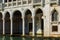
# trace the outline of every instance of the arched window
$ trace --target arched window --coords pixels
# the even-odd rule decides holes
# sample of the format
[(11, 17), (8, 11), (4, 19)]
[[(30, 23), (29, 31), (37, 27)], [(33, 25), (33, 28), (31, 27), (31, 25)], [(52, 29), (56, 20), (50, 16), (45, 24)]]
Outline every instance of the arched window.
[(58, 21), (58, 13), (55, 9), (52, 14), (52, 21)]

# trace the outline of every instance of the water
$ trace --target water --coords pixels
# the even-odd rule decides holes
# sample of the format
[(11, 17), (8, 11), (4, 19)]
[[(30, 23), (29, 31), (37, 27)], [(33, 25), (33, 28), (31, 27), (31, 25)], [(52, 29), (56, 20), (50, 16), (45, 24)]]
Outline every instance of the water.
[(0, 40), (60, 40), (60, 38), (49, 38), (37, 37), (31, 38), (33, 37), (14, 37), (4, 36), (0, 36)]

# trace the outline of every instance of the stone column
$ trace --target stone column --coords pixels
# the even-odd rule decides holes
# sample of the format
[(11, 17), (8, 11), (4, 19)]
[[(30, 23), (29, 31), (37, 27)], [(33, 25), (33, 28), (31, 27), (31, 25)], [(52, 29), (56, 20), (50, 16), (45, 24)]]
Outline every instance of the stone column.
[(12, 1), (12, 7), (13, 5), (13, 0)]
[(35, 36), (35, 17), (32, 17), (33, 25), (33, 31), (32, 29), (33, 33), (33, 36)]
[[(50, 35), (51, 26), (50, 23), (50, 11), (51, 13), (50, 9), (51, 10), (50, 4), (46, 3), (46, 4), (43, 10), (45, 12), (43, 13), (45, 17), (44, 18), (44, 37), (49, 37)], [(48, 12), (49, 14), (47, 14)], [(49, 0), (47, 0), (47, 1), (48, 1)], [(48, 25), (47, 26), (47, 24), (48, 24)]]
[(18, 4), (18, 0), (16, 0), (16, 7)]
[(59, 4), (59, 0), (57, 0), (57, 6)]
[(3, 35), (5, 35), (5, 24), (4, 15), (3, 18)]
[(28, 4), (28, 0), (27, 0), (27, 4)]
[(4, 0), (3, 0), (3, 4), (4, 2)]
[(13, 24), (12, 17), (10, 18), (11, 20), (11, 35), (13, 35)]
[(22, 33), (23, 37), (25, 34), (24, 29), (25, 31), (25, 21), (24, 17), (21, 19), (23, 19), (22, 23), (23, 21), (23, 26), (22, 31), (23, 29), (23, 35)]
[(7, 6), (9, 6), (9, 0), (7, 0)]

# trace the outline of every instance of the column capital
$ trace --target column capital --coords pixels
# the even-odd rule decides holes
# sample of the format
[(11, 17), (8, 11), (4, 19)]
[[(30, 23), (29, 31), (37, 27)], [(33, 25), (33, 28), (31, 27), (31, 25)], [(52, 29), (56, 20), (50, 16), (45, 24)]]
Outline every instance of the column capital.
[(2, 20), (5, 20), (5, 17), (3, 17)]
[(32, 16), (32, 18), (35, 18), (35, 16)]
[(26, 17), (22, 16), (22, 19)]
[(11, 15), (10, 18), (11, 19), (14, 17)]
[(46, 18), (46, 16), (42, 16), (42, 19)]

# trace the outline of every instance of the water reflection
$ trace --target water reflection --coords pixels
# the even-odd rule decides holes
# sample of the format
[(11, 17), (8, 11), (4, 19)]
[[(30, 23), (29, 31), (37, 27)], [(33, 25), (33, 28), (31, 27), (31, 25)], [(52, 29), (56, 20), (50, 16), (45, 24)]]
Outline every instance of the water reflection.
[(47, 40), (45, 39), (40, 38), (34, 37), (36, 38), (28, 37), (10, 37), (6, 36), (8, 37), (4, 36), (3, 36), (1, 40)]
[(0, 36), (0, 40), (60, 40), (60, 38), (47, 38), (37, 37), (31, 38), (33, 37), (12, 37), (4, 36)]
[(35, 40), (33, 37), (32, 40)]
[(23, 40), (25, 40), (24, 36), (22, 39)]
[(2, 40), (5, 40), (5, 36), (4, 37), (3, 35)]
[(10, 37), (10, 40), (13, 40), (13, 37)]

